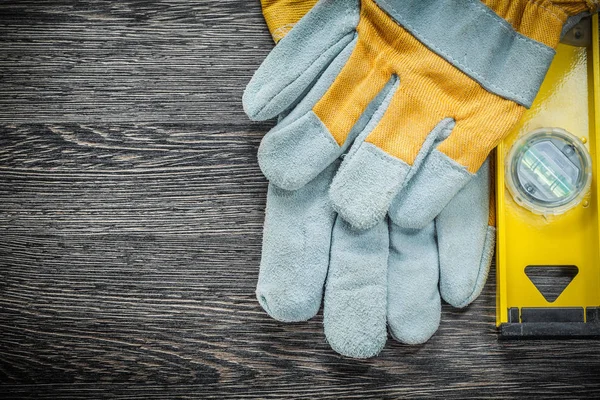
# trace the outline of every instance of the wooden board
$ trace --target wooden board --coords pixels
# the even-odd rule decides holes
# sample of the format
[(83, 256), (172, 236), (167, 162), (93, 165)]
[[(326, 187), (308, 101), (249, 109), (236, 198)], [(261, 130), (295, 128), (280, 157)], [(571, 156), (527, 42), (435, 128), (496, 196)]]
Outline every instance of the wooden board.
[(241, 0), (80, 2), (26, 1), (0, 3), (0, 394), (2, 398), (212, 398), (423, 398), (600, 397), (600, 341), (499, 342), (494, 325), (495, 295), (493, 273), (481, 298), (467, 310), (457, 311), (445, 305), (441, 329), (425, 346), (406, 346), (390, 340), (379, 358), (363, 361), (342, 358), (331, 350), (324, 339), (321, 316), (307, 323), (283, 324), (268, 318), (253, 296), (259, 265), (266, 183), (258, 168), (255, 155), (260, 139), (273, 124), (249, 122), (241, 107), (241, 95), (246, 82), (273, 45), (261, 17), (258, 1)]

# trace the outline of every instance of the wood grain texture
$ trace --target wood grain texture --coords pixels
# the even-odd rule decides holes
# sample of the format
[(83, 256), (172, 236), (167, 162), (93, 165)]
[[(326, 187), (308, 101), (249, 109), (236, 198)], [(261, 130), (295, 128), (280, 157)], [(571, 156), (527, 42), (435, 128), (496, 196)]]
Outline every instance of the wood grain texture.
[(135, 399), (196, 398), (500, 398), (600, 398), (600, 343), (595, 341), (499, 342), (494, 325), (495, 297), (493, 273), (480, 299), (466, 310), (456, 311), (445, 305), (441, 330), (423, 346), (405, 346), (390, 340), (380, 357), (365, 361), (346, 359), (330, 350), (323, 335), (321, 316), (307, 323), (283, 324), (269, 319), (253, 297), (259, 262), (266, 185), (254, 157), (261, 137), (272, 125), (249, 123), (239, 103), (244, 85), (272, 45), (260, 15), (259, 1), (225, 0), (173, 1), (25, 1), (0, 3), (0, 394), (2, 398), (112, 398)]

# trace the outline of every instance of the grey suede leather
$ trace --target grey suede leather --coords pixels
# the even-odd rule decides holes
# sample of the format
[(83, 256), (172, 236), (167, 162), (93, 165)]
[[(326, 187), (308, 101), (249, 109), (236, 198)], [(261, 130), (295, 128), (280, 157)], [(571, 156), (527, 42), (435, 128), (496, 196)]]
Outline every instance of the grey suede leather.
[(264, 310), (273, 318), (285, 322), (304, 321), (313, 317), (319, 310), (323, 294), (323, 286), (328, 270), (331, 242), (331, 235), (335, 214), (330, 205), (326, 194), (330, 180), (337, 169), (337, 163), (333, 163), (317, 178), (297, 191), (286, 191), (271, 184), (268, 191), (263, 240), (262, 256), (257, 289), (257, 298)]
[[(452, 200), (441, 212), (435, 220), (439, 253), (440, 275), (440, 291), (444, 300), (455, 307), (461, 308), (469, 304), (478, 297), (485, 283), (495, 248), (495, 228), (481, 222), (489, 220), (490, 186), (490, 170), (489, 161), (485, 162), (477, 174), (466, 187), (454, 196)], [(474, 267), (478, 260), (479, 268)]]
[(387, 222), (383, 221), (371, 229), (357, 231), (341, 219), (337, 218), (332, 235), (332, 243), (329, 274), (327, 278), (323, 314), (325, 335), (332, 348), (338, 353), (355, 358), (364, 358), (377, 355), (383, 348), (387, 340), (387, 281), (389, 238)]
[[(279, 125), (269, 132), (261, 143), (258, 154), (261, 170), (271, 183), (287, 190), (296, 190), (301, 188), (313, 179), (342, 154), (342, 149), (333, 139), (321, 121), (313, 112), (309, 111), (304, 116), (288, 125), (284, 126)], [(294, 132), (302, 132), (302, 135), (295, 135)]]
[[(389, 208), (389, 215), (395, 223), (403, 227), (417, 229), (423, 227), (439, 214), (446, 205), (446, 200), (454, 197), (459, 190), (473, 178), (472, 174), (444, 154), (435, 149), (427, 155), (427, 159), (423, 162), (421, 167), (412, 179), (404, 186), (403, 191), (394, 198)], [(427, 207), (423, 207), (423, 198), (431, 193), (437, 194), (431, 198)]]
[(431, 222), (427, 227), (417, 230), (400, 228), (392, 224), (390, 235), (390, 255), (388, 275), (388, 318), (390, 334), (397, 340), (409, 344), (418, 344), (426, 342), (435, 332), (439, 326), (441, 314), (441, 306), (440, 293), (438, 287), (440, 275), (439, 262), (435, 231), (435, 223)]
[[(346, 220), (351, 222), (352, 226), (358, 229), (368, 229), (383, 219), (386, 215), (391, 202), (404, 181), (411, 167), (403, 161), (388, 155), (380, 149), (369, 143), (363, 143), (359, 150), (351, 158), (347, 157), (342, 167), (338, 172), (331, 185), (330, 196), (334, 209)], [(370, 196), (374, 192), (380, 193), (377, 197)]]
[[(342, 148), (337, 144), (331, 135), (312, 111), (313, 106), (323, 96), (350, 56), (356, 44), (355, 39), (346, 46), (335, 60), (326, 67), (320, 78), (310, 89), (307, 94), (289, 113), (286, 118), (282, 121), (262, 139), (258, 154), (259, 165), (262, 171), (269, 181), (276, 183), (279, 187), (289, 190), (295, 190), (307, 183), (320, 173), (327, 164), (342, 155), (352, 143), (357, 134), (351, 135)], [(314, 155), (325, 158), (325, 163), (320, 163)], [(294, 28), (288, 36), (294, 32)]]

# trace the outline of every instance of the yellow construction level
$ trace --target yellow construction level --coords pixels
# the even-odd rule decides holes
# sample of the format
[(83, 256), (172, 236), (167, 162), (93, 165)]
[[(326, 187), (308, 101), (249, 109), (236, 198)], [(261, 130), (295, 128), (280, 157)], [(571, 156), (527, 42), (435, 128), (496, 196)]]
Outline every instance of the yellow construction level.
[[(502, 338), (538, 337), (600, 337), (600, 246), (599, 221), (600, 197), (598, 179), (600, 175), (600, 50), (598, 15), (582, 22), (575, 34), (575, 41), (580, 40), (579, 46), (560, 43), (554, 61), (533, 106), (512, 133), (497, 148), (497, 221), (498, 229), (497, 252), (497, 322)], [(558, 202), (554, 209), (553, 200)]]

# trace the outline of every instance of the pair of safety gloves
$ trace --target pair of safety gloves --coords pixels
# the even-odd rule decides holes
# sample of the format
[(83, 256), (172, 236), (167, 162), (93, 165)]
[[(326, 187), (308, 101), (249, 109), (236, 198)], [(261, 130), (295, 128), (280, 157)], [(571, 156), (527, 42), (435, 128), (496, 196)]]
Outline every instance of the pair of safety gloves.
[(454, 307), (466, 307), (480, 294), (485, 283), (494, 250), (495, 237), (493, 199), (489, 154), (531, 106), (555, 53), (554, 48), (569, 27), (598, 8), (598, 1), (582, 0), (272, 0), (263, 0), (264, 14), (275, 39), (281, 40), (253, 76), (243, 96), (244, 110), (253, 121), (279, 118), (277, 125), (263, 138), (258, 155), (261, 169), (269, 181), (262, 255), (257, 292), (258, 301), (269, 315), (282, 322), (306, 321), (318, 313), (322, 301), (325, 336), (333, 349), (343, 355), (364, 359), (378, 354), (385, 345), (389, 331), (394, 339), (407, 344), (425, 343), (439, 328), (442, 298)]

